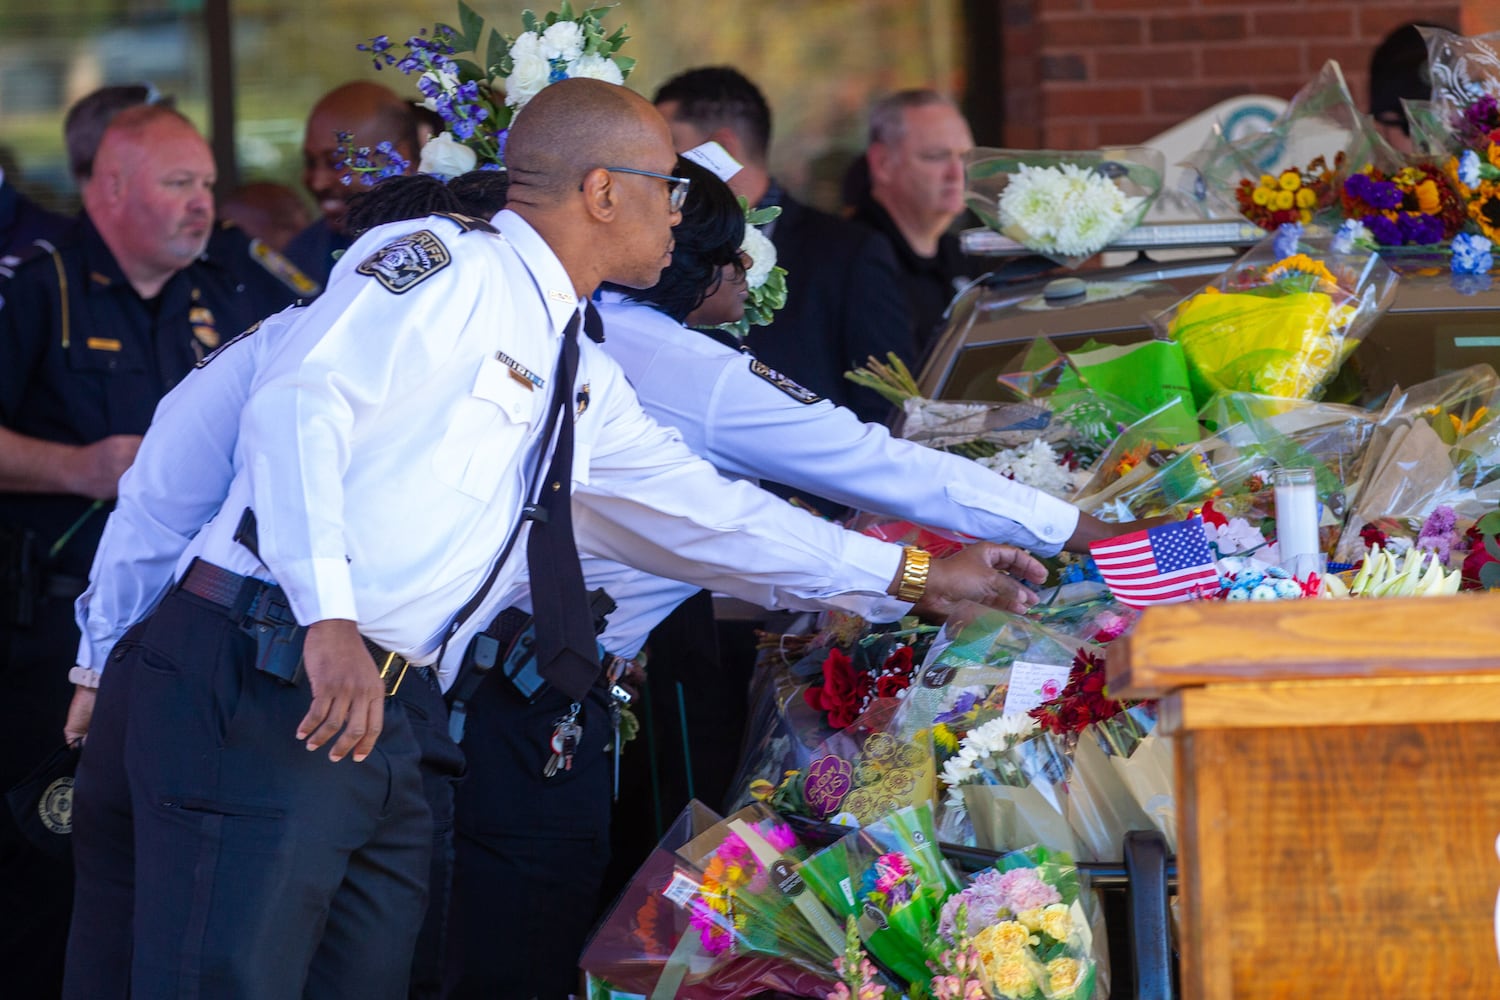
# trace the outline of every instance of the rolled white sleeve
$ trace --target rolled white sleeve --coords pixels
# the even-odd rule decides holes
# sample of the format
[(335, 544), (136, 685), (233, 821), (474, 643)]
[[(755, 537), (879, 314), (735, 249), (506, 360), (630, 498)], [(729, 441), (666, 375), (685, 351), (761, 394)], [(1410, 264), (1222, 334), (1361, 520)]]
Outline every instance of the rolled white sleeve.
[(616, 368), (614, 380), (594, 395), (606, 409), (588, 461), (586, 481), (574, 482), (575, 531), (582, 552), (727, 593), (764, 606), (799, 609), (837, 607), (880, 621), (897, 619), (911, 607), (885, 594), (899, 567), (901, 548), (844, 529), (798, 509), (748, 483), (728, 481), (686, 448), (679, 436), (645, 416)]
[(751, 358), (680, 326), (652, 308), (611, 297), (605, 301), (606, 350), (617, 359), (636, 388), (646, 412), (660, 422), (679, 429), (689, 447), (728, 474), (780, 482), (864, 510), (897, 516), (985, 540), (1010, 543), (1044, 554), (1055, 554), (1075, 530), (1079, 513), (1073, 505), (1006, 478), (967, 459), (892, 437), (885, 427), (862, 422), (853, 412), (826, 401), (807, 403), (755, 371)]

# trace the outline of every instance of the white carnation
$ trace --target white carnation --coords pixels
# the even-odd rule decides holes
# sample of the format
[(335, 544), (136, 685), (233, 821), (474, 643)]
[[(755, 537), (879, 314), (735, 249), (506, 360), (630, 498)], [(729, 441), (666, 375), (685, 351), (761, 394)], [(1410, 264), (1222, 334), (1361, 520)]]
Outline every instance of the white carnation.
[(567, 67), (567, 73), (570, 78), (581, 78), (596, 79), (618, 85), (623, 84), (623, 75), (618, 65), (611, 59), (598, 55), (588, 55), (580, 58)]
[(1022, 165), (1001, 194), (997, 206), (1003, 231), (1031, 249), (1041, 253), (1075, 257), (1089, 256), (1120, 235), (1145, 199), (1127, 195), (1111, 180), (1092, 169), (1068, 163), (1054, 168)]
[(541, 37), (541, 52), (547, 59), (560, 59), (567, 63), (578, 58), (583, 52), (584, 38), (582, 28), (576, 21), (560, 20), (547, 28)]
[(474, 169), (477, 163), (477, 155), (471, 148), (455, 140), (450, 132), (445, 131), (433, 137), (422, 147), (418, 172), (448, 178), (455, 177)]
[(1055, 497), (1066, 499), (1072, 495), (1087, 475), (1071, 472), (1063, 466), (1054, 449), (1044, 440), (1036, 438), (1026, 445), (1011, 449), (1002, 449), (994, 455), (977, 459), (978, 463), (995, 472)]
[(762, 286), (768, 278), (777, 261), (775, 245), (755, 226), (747, 224), (741, 250), (751, 259), (751, 265), (746, 274), (748, 288), (753, 290)]
[(940, 777), (945, 786), (951, 788), (974, 781), (978, 774), (973, 764), (954, 757), (945, 761)]
[(513, 60), (537, 56), (545, 58), (541, 36), (534, 32), (525, 32), (512, 42), (509, 49), (509, 54)]
[(514, 69), (506, 80), (506, 104), (519, 109), (549, 83), (551, 71), (550, 63), (538, 53), (514, 58)]
[(992, 720), (972, 730), (966, 738), (965, 743), (974, 748), (980, 757), (987, 757), (1002, 753), (1033, 732), (1038, 724), (1025, 713), (1012, 713)]

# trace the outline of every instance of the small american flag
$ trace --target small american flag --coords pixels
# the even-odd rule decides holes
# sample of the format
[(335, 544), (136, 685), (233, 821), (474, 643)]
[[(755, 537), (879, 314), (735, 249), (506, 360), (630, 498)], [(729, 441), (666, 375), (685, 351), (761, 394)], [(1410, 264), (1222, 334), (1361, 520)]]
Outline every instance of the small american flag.
[(1218, 576), (1207, 541), (1201, 516), (1189, 520), (1155, 527), (1091, 543), (1090, 551), (1104, 580), (1118, 600), (1129, 606), (1142, 607), (1152, 604), (1182, 602), (1211, 593), (1218, 587)]

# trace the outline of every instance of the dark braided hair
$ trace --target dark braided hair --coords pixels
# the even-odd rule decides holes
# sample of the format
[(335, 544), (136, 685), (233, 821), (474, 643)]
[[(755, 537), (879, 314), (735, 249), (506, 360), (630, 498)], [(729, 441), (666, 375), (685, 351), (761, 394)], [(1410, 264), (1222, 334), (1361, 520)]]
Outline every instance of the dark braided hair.
[(718, 176), (693, 161), (679, 157), (673, 173), (691, 181), (680, 223), (673, 229), (674, 245), (671, 264), (663, 271), (657, 284), (649, 289), (639, 290), (610, 286), (634, 300), (650, 304), (681, 323), (717, 289), (722, 267), (739, 263), (745, 228), (744, 213), (737, 198)]
[(357, 194), (350, 199), (346, 218), (349, 230), (356, 236), (371, 228), (388, 223), (420, 218), (437, 213), (460, 214), (487, 220), (505, 207), (508, 179), (505, 171), (473, 170), (445, 182), (441, 177), (425, 174), (392, 176), (379, 181), (370, 189)]
[(426, 174), (392, 176), (381, 180), (368, 190), (359, 192), (349, 199), (345, 226), (351, 234), (356, 236), (374, 227), (391, 222), (419, 218), (438, 213), (462, 213), (462, 206), (441, 178)]
[(453, 178), (447, 184), (448, 189), (462, 207), (460, 211), (467, 215), (488, 220), (506, 206), (510, 175), (504, 170), (475, 169)]

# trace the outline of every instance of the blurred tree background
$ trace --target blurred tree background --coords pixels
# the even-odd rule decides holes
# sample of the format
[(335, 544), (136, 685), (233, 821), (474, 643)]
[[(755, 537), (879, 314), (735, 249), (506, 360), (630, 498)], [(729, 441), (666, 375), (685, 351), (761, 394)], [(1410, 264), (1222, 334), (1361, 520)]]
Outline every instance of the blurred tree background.
[[(415, 97), (414, 81), (390, 69), (378, 72), (354, 45), (382, 33), (399, 41), (436, 22), (457, 20), (454, 0), (313, 0), (8, 0), (0, 12), (0, 165), (24, 191), (52, 206), (72, 211), (77, 196), (67, 175), (61, 132), (62, 116), (71, 102), (101, 84), (151, 81), (209, 134), (214, 97), (233, 101), (233, 165), (240, 181), (275, 179), (300, 190), (300, 148), (306, 112), (317, 97), (341, 81), (372, 78)], [(684, 69), (709, 64), (732, 64), (757, 82), (769, 97), (775, 118), (772, 167), (791, 188), (827, 206), (836, 203), (838, 181), (850, 158), (862, 147), (865, 111), (873, 97), (904, 86), (933, 85), (955, 94), (962, 92), (962, 4), (957, 0), (763, 0), (754, 4), (708, 5), (688, 0), (626, 0), (604, 16), (607, 27), (626, 25), (630, 39), (623, 52), (639, 60), (628, 84), (648, 97), (663, 80)], [(474, 0), (472, 4), (491, 26), (517, 34), (525, 2)], [(215, 13), (227, 29), (230, 72), (211, 59)]]

